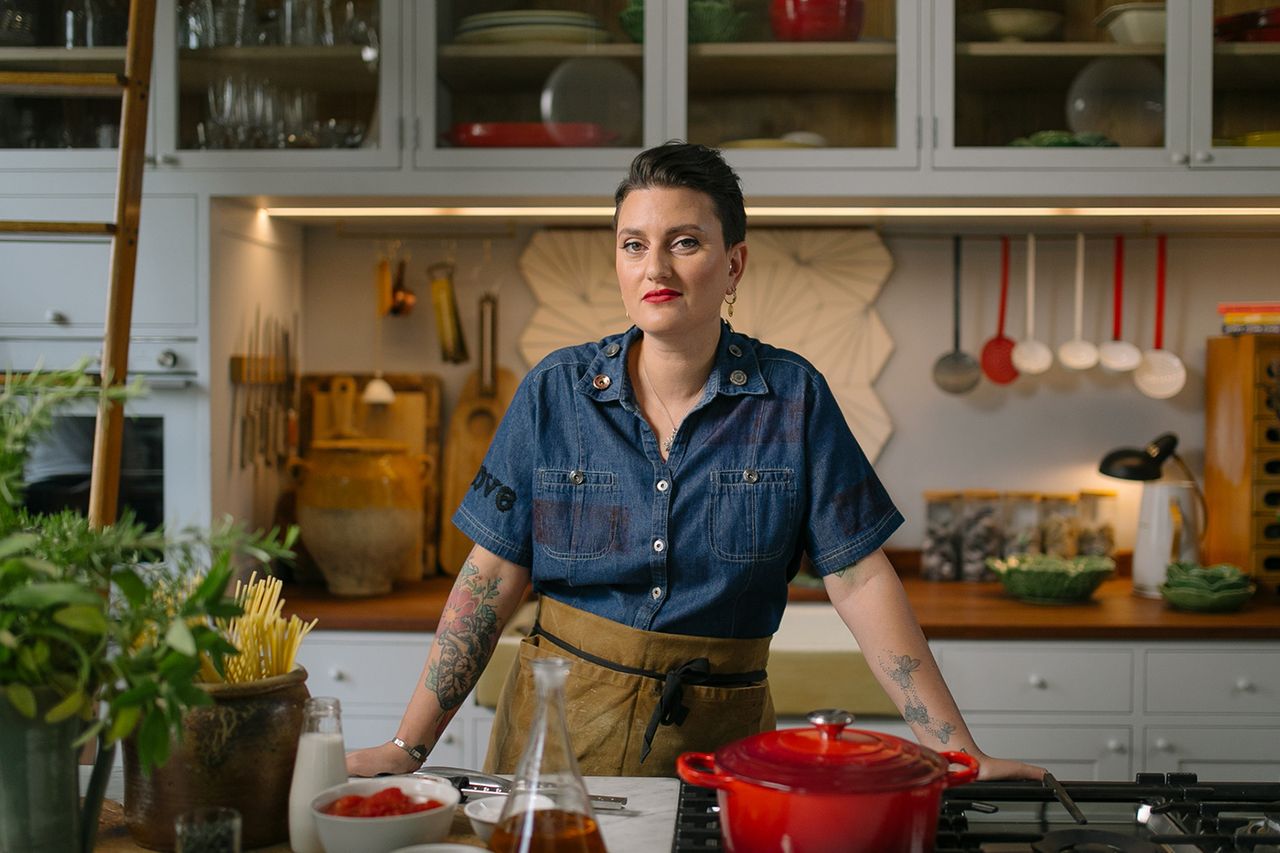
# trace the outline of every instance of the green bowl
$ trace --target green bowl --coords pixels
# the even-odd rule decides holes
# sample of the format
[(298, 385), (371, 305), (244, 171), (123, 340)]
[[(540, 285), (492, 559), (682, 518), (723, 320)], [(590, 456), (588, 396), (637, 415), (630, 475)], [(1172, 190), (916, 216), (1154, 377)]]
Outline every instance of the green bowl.
[(1255, 588), (1252, 584), (1243, 588), (1233, 588), (1214, 591), (1189, 587), (1172, 586), (1167, 583), (1160, 586), (1160, 590), (1167, 603), (1175, 609), (1202, 612), (1228, 612), (1240, 609), (1254, 593)]
[[(748, 13), (737, 11), (728, 0), (690, 0), (688, 11), (688, 42), (694, 43), (738, 41), (751, 17)], [(619, 24), (624, 33), (636, 43), (644, 43), (644, 3), (633, 0), (631, 4), (619, 13)]]
[(623, 32), (635, 42), (639, 44), (644, 42), (644, 10), (643, 5), (632, 5), (622, 10), (619, 14), (619, 23)]
[(996, 573), (1006, 590), (1017, 599), (1028, 603), (1052, 605), (1080, 603), (1089, 600), (1100, 584), (1114, 572), (1114, 563), (1110, 558), (1090, 556), (1064, 558), (1041, 555), (1014, 556), (1004, 560), (988, 560), (988, 564)]

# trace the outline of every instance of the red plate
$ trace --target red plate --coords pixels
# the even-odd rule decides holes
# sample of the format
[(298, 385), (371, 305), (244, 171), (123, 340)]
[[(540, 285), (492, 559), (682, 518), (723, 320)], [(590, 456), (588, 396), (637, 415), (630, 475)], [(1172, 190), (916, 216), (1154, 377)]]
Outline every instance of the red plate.
[(617, 139), (617, 135), (606, 130), (597, 124), (585, 122), (475, 122), (456, 124), (442, 137), (452, 145), (467, 147), (597, 147), (610, 144)]

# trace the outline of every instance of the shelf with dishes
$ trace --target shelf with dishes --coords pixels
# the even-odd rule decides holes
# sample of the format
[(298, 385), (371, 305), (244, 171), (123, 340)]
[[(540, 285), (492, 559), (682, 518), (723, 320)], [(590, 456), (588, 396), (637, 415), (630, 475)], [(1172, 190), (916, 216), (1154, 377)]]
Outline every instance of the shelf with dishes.
[(28, 47), (0, 47), (0, 69), (7, 71), (113, 72), (123, 71), (125, 56), (125, 47), (70, 48), (43, 46)]
[(643, 47), (632, 44), (603, 44), (581, 45), (566, 43), (539, 43), (443, 45), (439, 48), (437, 70), (440, 81), (454, 92), (537, 88), (564, 61), (577, 58), (613, 59), (621, 62), (637, 74), (641, 72)]
[(956, 86), (971, 91), (1023, 90), (1053, 88), (1066, 88), (1085, 64), (1100, 59), (1142, 59), (1163, 63), (1165, 52), (1163, 45), (1126, 45), (1101, 42), (1007, 43), (969, 42), (956, 45)]
[(752, 42), (690, 45), (688, 53), (688, 74), (690, 91), (698, 95), (722, 92), (746, 92), (773, 93), (831, 91), (862, 91), (893, 92), (897, 85), (897, 45), (890, 41), (860, 41), (854, 42)]
[(203, 92), (212, 83), (232, 72), (242, 72), (257, 77), (267, 78), (279, 86), (302, 87), (330, 92), (376, 92), (379, 82), (377, 49), (357, 44), (319, 47), (274, 46), (256, 47), (223, 47), (179, 50), (178, 58), (180, 88), (183, 93)]
[(1214, 43), (1214, 86), (1220, 89), (1264, 89), (1275, 92), (1280, 80), (1280, 42), (1260, 43)]

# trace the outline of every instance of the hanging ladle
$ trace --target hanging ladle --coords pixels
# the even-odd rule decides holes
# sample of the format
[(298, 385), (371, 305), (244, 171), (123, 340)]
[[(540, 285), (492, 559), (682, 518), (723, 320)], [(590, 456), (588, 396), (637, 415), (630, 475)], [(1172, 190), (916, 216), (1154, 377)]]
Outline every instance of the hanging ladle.
[(1007, 384), (1015, 380), (1019, 374), (1012, 362), (1012, 352), (1016, 342), (1004, 334), (1009, 280), (1010, 244), (1008, 236), (1001, 236), (1001, 284), (997, 335), (986, 342), (981, 352), (981, 367), (987, 378), (998, 384)]
[(1108, 371), (1119, 373), (1134, 370), (1141, 360), (1141, 353), (1136, 346), (1122, 339), (1123, 282), (1124, 278), (1124, 235), (1116, 235), (1114, 243), (1113, 318), (1113, 339), (1105, 342), (1099, 347), (1099, 360), (1102, 367)]
[(1021, 372), (1033, 375), (1045, 372), (1052, 364), (1053, 354), (1047, 345), (1035, 339), (1034, 319), (1035, 309), (1035, 267), (1036, 263), (1035, 236), (1028, 233), (1027, 240), (1026, 306), (1026, 337), (1015, 345), (1012, 354), (1013, 365)]
[(1084, 340), (1082, 332), (1083, 312), (1084, 262), (1085, 237), (1079, 232), (1076, 236), (1076, 251), (1074, 307), (1074, 337), (1060, 345), (1058, 349), (1058, 358), (1065, 367), (1075, 370), (1086, 370), (1096, 366), (1099, 358), (1098, 348), (1091, 342)]
[(1187, 375), (1185, 365), (1176, 354), (1163, 349), (1163, 328), (1165, 301), (1166, 267), (1166, 235), (1159, 235), (1157, 241), (1155, 331), (1153, 348), (1144, 352), (1134, 375), (1134, 381), (1139, 390), (1150, 398), (1165, 399), (1175, 396), (1185, 385)]
[(960, 347), (960, 325), (961, 315), (960, 304), (961, 276), (961, 239), (958, 235), (953, 238), (953, 350), (938, 358), (933, 368), (933, 377), (936, 384), (944, 391), (954, 394), (961, 394), (969, 392), (976, 386), (982, 375), (980, 366), (972, 356), (962, 351)]

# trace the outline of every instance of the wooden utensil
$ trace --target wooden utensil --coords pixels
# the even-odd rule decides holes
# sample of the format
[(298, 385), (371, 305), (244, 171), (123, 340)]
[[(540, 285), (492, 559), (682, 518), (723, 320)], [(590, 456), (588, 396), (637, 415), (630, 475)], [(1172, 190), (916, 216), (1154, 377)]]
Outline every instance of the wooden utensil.
[(445, 443), (440, 533), (440, 566), (446, 574), (457, 574), (474, 544), (452, 524), (451, 518), (475, 478), (498, 426), (515, 392), (517, 381), (514, 375), (496, 364), (496, 329), (497, 299), (493, 294), (487, 294), (480, 299), (480, 367), (467, 381), (451, 418)]
[(1019, 373), (1012, 361), (1012, 354), (1015, 344), (1014, 340), (1005, 335), (1005, 325), (1009, 279), (1010, 251), (1010, 242), (1008, 236), (1001, 236), (1001, 286), (997, 334), (984, 345), (981, 354), (981, 363), (984, 374), (992, 381), (998, 384), (1007, 384), (1018, 378)]

